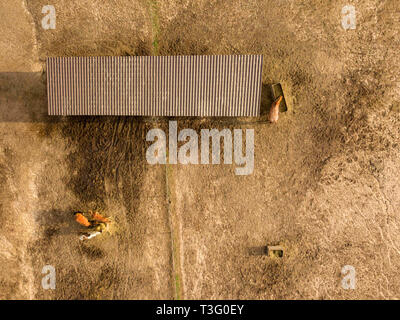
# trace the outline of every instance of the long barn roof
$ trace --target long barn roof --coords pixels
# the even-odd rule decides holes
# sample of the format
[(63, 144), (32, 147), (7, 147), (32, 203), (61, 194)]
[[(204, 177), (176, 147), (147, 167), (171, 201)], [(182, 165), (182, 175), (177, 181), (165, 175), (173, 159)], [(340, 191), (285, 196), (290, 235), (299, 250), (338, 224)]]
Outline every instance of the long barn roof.
[(215, 56), (140, 56), (118, 57), (47, 57), (48, 115), (121, 115), (144, 116), (216, 116), (226, 117), (259, 116), (260, 110), (262, 63), (262, 55), (219, 55)]

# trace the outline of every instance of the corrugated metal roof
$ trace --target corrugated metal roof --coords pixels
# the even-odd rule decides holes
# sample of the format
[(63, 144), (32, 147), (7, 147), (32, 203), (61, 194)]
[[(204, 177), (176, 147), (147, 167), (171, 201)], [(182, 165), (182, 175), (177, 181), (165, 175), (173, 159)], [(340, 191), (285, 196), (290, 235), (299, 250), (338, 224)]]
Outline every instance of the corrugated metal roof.
[(162, 56), (106, 57), (47, 57), (48, 115), (122, 115), (155, 116), (258, 116), (260, 112), (262, 55), (219, 55), (217, 56)]

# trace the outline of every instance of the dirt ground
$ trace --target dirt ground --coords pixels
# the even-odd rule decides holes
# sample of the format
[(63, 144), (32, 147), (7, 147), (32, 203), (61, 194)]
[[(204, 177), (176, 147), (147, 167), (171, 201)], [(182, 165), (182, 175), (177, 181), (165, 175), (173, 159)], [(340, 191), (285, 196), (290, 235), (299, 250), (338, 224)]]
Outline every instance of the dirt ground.
[[(400, 183), (400, 83), (398, 76), (400, 69), (400, 3), (396, 0), (231, 0), (223, 1), (201, 0), (132, 1), (58, 0), (0, 1), (0, 127), (0, 299), (391, 299), (400, 298)], [(235, 165), (149, 165), (146, 161), (146, 133), (152, 128), (168, 129), (168, 119), (129, 117), (47, 117), (45, 62), (46, 56), (136, 55), (180, 55), (185, 54), (264, 54), (263, 84), (282, 83), (289, 108), (275, 125), (245, 120), (177, 119), (179, 128), (255, 129), (255, 157), (253, 174), (241, 177), (234, 174)], [(73, 218), (73, 211), (90, 209), (102, 211), (114, 220), (110, 233), (85, 242), (78, 240), (79, 229)], [(253, 248), (260, 248), (268, 244), (281, 244), (286, 249), (282, 259), (250, 254)], [(347, 4), (355, 5), (357, 24), (355, 30), (343, 30), (341, 8)], [(341, 269), (346, 265), (354, 266), (356, 273), (356, 290), (343, 290)], [(56, 29), (42, 29), (42, 7), (49, 4), (56, 8)], [(56, 268), (56, 290), (44, 290), (41, 284), (45, 264)]]

